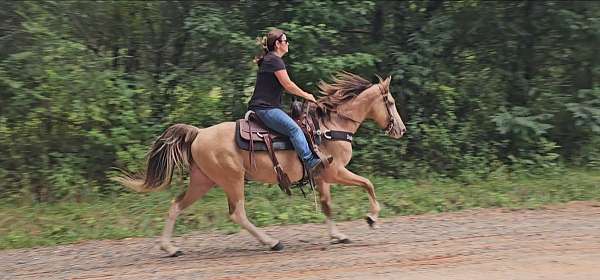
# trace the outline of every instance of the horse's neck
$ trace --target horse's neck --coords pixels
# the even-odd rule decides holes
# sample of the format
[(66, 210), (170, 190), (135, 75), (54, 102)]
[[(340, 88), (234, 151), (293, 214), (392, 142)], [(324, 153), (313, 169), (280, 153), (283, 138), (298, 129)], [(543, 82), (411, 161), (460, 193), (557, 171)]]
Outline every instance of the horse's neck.
[[(377, 92), (375, 92), (377, 85), (375, 85), (359, 95), (351, 104), (346, 104), (340, 105), (339, 110), (351, 115), (348, 115), (351, 119), (344, 117), (336, 113), (331, 113), (330, 118), (320, 120), (321, 126), (328, 130), (335, 130), (355, 133), (366, 118), (369, 111), (370, 110)], [(334, 157), (334, 160), (348, 164), (352, 157), (352, 144), (345, 141), (326, 141), (323, 147), (326, 153)]]
[(356, 97), (356, 99), (346, 104), (343, 104), (338, 107), (340, 114), (336, 113), (332, 113), (329, 119), (323, 121), (322, 126), (324, 126), (330, 130), (337, 130), (355, 133), (366, 118), (368, 112), (371, 108), (373, 100), (375, 97), (376, 84)]
[(354, 133), (359, 129), (361, 123), (350, 120), (339, 115), (333, 112), (328, 119), (323, 119), (321, 125), (321, 126), (326, 128), (328, 130), (344, 131)]

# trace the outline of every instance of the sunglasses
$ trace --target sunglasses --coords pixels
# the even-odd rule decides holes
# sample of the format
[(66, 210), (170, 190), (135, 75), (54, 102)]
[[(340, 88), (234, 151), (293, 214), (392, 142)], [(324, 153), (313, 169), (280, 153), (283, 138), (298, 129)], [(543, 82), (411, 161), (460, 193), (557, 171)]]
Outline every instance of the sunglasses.
[(287, 37), (285, 40), (280, 38), (285, 34), (283, 32), (276, 40), (281, 42), (285, 42), (285, 43), (289, 44), (289, 40)]

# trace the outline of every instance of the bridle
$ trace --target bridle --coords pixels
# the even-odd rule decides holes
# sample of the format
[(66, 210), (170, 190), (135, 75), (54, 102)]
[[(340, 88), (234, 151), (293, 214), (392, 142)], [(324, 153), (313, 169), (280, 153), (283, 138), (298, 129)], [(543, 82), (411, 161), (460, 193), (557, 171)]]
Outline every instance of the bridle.
[(378, 87), (383, 97), (383, 101), (388, 115), (388, 123), (385, 129), (385, 131), (386, 135), (390, 135), (391, 131), (392, 132), (396, 125), (396, 121), (393, 117), (391, 106), (395, 106), (394, 102), (389, 100), (389, 91), (387, 91), (379, 84), (378, 83)]
[[(396, 120), (393, 118), (392, 107), (396, 105), (391, 101), (389, 97), (389, 91), (385, 90), (381, 84), (377, 84), (380, 93), (381, 93), (388, 117), (388, 123), (385, 128), (386, 135), (390, 135), (396, 125)], [(342, 117), (358, 124), (362, 123), (356, 120), (351, 117), (341, 113), (338, 110), (337, 114)], [(363, 128), (372, 131), (379, 131), (377, 130), (366, 127)]]

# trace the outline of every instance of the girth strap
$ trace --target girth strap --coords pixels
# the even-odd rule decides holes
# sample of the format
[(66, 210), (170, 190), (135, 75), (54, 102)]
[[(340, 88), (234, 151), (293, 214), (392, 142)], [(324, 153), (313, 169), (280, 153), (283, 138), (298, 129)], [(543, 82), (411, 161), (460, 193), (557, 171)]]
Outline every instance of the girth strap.
[(253, 138), (252, 124), (250, 123), (248, 123), (249, 129), (250, 139), (249, 143), (250, 149), (249, 156), (249, 160), (251, 168), (251, 169), (255, 169), (256, 168), (256, 164), (253, 157), (254, 153), (254, 142), (252, 138)]

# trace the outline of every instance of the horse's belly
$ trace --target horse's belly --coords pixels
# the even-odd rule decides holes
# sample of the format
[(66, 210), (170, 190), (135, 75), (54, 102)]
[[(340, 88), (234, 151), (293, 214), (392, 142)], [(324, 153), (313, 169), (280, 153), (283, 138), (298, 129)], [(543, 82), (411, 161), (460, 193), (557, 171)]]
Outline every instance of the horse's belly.
[[(254, 153), (253, 158), (254, 164), (250, 164), (249, 151), (241, 151), (244, 155), (244, 167), (246, 171), (245, 176), (249, 180), (267, 183), (277, 183), (277, 178), (273, 163), (267, 152), (262, 151)], [(299, 159), (295, 151), (277, 151), (276, 154), (277, 159), (283, 170), (288, 176), (292, 182), (299, 181), (302, 177), (303, 170)]]

